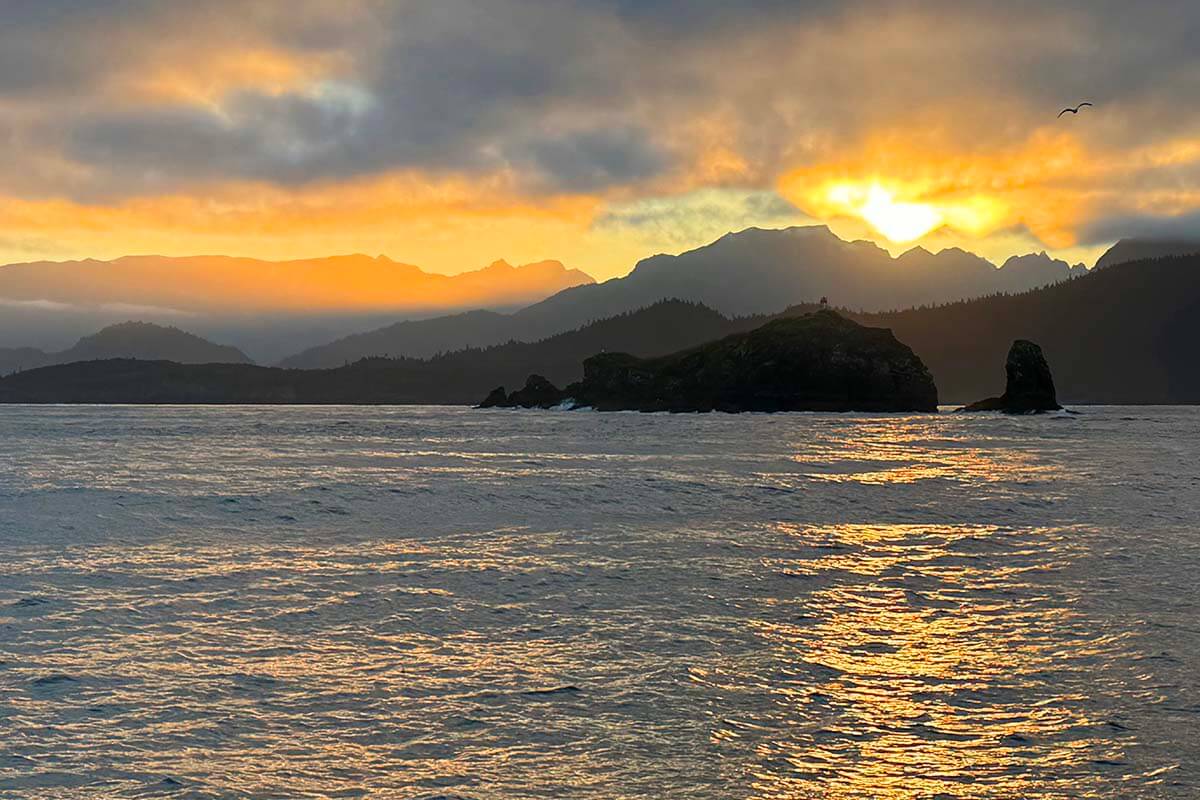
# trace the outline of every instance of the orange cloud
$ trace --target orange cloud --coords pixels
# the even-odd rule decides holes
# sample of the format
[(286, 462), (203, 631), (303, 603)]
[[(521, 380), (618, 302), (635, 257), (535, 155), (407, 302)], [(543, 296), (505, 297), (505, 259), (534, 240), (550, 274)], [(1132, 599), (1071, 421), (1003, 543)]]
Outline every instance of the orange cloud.
[(1024, 225), (1042, 242), (1061, 248), (1074, 242), (1074, 229), (1083, 217), (1086, 198), (1077, 185), (1097, 171), (1096, 162), (1069, 133), (1041, 131), (1017, 147), (986, 152), (954, 151), (948, 143), (916, 140), (903, 134), (892, 133), (873, 135), (859, 151), (787, 173), (780, 180), (781, 192), (806, 212), (822, 220), (856, 216), (866, 221), (879, 233), (896, 242), (912, 241), (942, 227), (967, 238), (982, 238), (1002, 230)]
[(185, 60), (173, 59), (164, 55), (162, 61), (116, 77), (118, 88), (127, 98), (138, 101), (163, 101), (215, 105), (232, 90), (254, 90), (270, 94), (277, 94), (304, 89), (342, 72), (344, 59), (323, 53), (301, 55), (276, 49), (262, 48), (213, 48), (207, 51), (200, 51)]
[(515, 192), (512, 177), (501, 174), (478, 180), (455, 177), (436, 179), (412, 171), (350, 181), (283, 188), (261, 183), (232, 183), (194, 188), (187, 193), (131, 199), (109, 204), (86, 204), (59, 198), (42, 201), (0, 196), (0, 262), (92, 257), (108, 259), (130, 254), (193, 255), (199, 253), (224, 253), (268, 259), (296, 259), (336, 253), (386, 254), (433, 271), (451, 274), (478, 268), (502, 257), (516, 264), (552, 258), (602, 277), (623, 273), (645, 253), (643, 243), (610, 231), (593, 232), (590, 226), (602, 208), (601, 200), (587, 195), (568, 195), (534, 201)]

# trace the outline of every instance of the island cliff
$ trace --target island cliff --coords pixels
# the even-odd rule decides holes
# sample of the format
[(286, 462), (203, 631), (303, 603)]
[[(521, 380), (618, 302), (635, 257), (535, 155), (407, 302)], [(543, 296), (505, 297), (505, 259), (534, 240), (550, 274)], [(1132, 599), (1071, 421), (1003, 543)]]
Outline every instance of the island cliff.
[(532, 376), (526, 388), (505, 397), (501, 389), (491, 392), (485, 406), (553, 407), (569, 400), (578, 406), (607, 410), (695, 412), (712, 411), (937, 411), (937, 391), (927, 368), (909, 347), (896, 340), (889, 330), (862, 326), (826, 309), (811, 314), (775, 320), (759, 328), (666, 356), (644, 359), (621, 353), (603, 353), (584, 360), (584, 379), (559, 392), (540, 376)]

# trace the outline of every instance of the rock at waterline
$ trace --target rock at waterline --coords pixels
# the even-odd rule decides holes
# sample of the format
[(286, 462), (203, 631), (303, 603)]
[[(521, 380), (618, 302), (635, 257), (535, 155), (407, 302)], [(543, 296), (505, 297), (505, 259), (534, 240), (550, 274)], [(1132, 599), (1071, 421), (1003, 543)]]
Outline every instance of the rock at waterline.
[(506, 407), (508, 404), (508, 396), (503, 385), (492, 390), (478, 407), (485, 408)]
[(501, 407), (540, 408), (548, 409), (560, 405), (564, 400), (564, 394), (547, 379), (540, 375), (534, 374), (529, 376), (524, 387), (505, 396), (503, 387), (499, 387), (491, 392), (479, 407), (483, 408)]
[(978, 401), (963, 407), (960, 411), (1002, 411), (1006, 413), (1033, 413), (1060, 410), (1050, 369), (1041, 349), (1037, 344), (1027, 340), (1014, 340), (1006, 359), (1006, 388), (1003, 395)]

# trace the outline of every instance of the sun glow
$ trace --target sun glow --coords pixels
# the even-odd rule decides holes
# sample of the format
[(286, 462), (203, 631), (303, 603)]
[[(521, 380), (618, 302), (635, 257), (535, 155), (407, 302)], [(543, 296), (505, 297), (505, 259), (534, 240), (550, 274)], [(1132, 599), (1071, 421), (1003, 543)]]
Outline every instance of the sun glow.
[(896, 201), (891, 192), (875, 184), (868, 191), (866, 200), (859, 209), (859, 213), (878, 231), (894, 242), (909, 242), (923, 236), (941, 223), (943, 218), (939, 211), (926, 204)]
[(1037, 130), (1023, 141), (990, 150), (973, 149), (965, 153), (959, 141), (940, 135), (929, 138), (904, 130), (883, 132), (842, 152), (829, 153), (826, 158), (780, 176), (779, 192), (812, 218), (835, 225), (839, 233), (903, 244), (919, 239), (976, 250), (982, 240), (997, 234), (1030, 237), (1030, 246), (1065, 248), (1076, 244), (1076, 230), (1104, 198), (1078, 191), (1101, 176), (1101, 170), (1125, 170), (1111, 161), (1098, 160), (1070, 133)]
[(897, 201), (894, 192), (877, 183), (867, 185), (844, 183), (830, 185), (826, 192), (826, 202), (842, 213), (860, 217), (870, 224), (873, 228), (893, 242), (904, 243), (918, 239), (943, 223), (945, 218), (941, 211), (928, 203)]

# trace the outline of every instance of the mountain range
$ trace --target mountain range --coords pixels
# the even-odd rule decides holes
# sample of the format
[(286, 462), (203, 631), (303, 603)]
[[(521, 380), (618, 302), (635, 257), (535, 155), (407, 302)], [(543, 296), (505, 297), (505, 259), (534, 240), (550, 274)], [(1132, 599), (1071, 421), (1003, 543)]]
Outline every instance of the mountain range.
[[(1004, 355), (1015, 338), (1031, 339), (1043, 346), (1063, 403), (1200, 403), (1200, 372), (1195, 369), (1196, 343), (1200, 341), (1200, 254), (1129, 262), (1094, 271), (1084, 277), (1029, 291), (894, 312), (842, 312), (865, 325), (889, 328), (924, 361), (934, 376), (942, 403), (962, 403), (995, 393), (1004, 386)], [(181, 364), (165, 361), (86, 361), (28, 371), (0, 379), (0, 402), (414, 403), (470, 403), (480, 401), (495, 385), (520, 386), (531, 372), (545, 375), (560, 387), (580, 378), (583, 358), (606, 350), (653, 356), (684, 349), (785, 316), (810, 313), (813, 306), (794, 306), (779, 314), (729, 317), (696, 302), (665, 301), (535, 342), (513, 342), (486, 348), (470, 348), (429, 358), (368, 358), (338, 368), (306, 370), (261, 367), (243, 364)]]
[(282, 366), (301, 368), (332, 367), (367, 356), (383, 355), (424, 357), (465, 347), (492, 344), (509, 340), (530, 341), (583, 325), (592, 320), (642, 308), (664, 298), (678, 298), (702, 303), (727, 315), (765, 314), (793, 304), (814, 302), (824, 296), (840, 307), (877, 311), (950, 301), (1000, 292), (1014, 292), (1050, 284), (1088, 273), (1083, 265), (1072, 266), (1041, 253), (1010, 258), (999, 268), (981, 257), (956, 248), (933, 253), (918, 246), (895, 258), (871, 242), (842, 240), (823, 225), (772, 230), (753, 228), (726, 235), (708, 245), (677, 255), (657, 255), (640, 261), (626, 277), (566, 289), (515, 313), (474, 312), (447, 317), (404, 321), (309, 349), (281, 361)]
[[(809, 307), (821, 295), (858, 316), (896, 319), (899, 330), (925, 305), (956, 296), (1001, 296), (1019, 294), (1031, 286), (1066, 283), (1089, 272), (1080, 265), (1072, 267), (1043, 253), (1010, 258), (1000, 268), (966, 251), (950, 249), (935, 254), (917, 247), (895, 258), (869, 242), (846, 242), (820, 226), (777, 230), (747, 229), (678, 256), (657, 256), (644, 260), (627, 277), (571, 287), (510, 314), (483, 309), (394, 323), (365, 333), (350, 335), (284, 359), (282, 366), (299, 369), (329, 369), (369, 358), (431, 359), (445, 365), (457, 358), (474, 373), (491, 372), (486, 363), (459, 351), (480, 352), (502, 364), (514, 353), (523, 353), (520, 370), (534, 371), (549, 351), (543, 340), (607, 345), (590, 333), (592, 320), (604, 320), (599, 329), (637, 331), (636, 335), (618, 336), (612, 345), (644, 356), (664, 352), (659, 343), (687, 346), (704, 340), (695, 337), (741, 330), (786, 306)], [(0, 349), (0, 373), (80, 360), (112, 358), (158, 359), (183, 363), (250, 362), (243, 349), (215, 344), (172, 327), (127, 324), (112, 326), (57, 353), (29, 347)], [(1193, 241), (1122, 240), (1098, 261), (1104, 271), (1132, 255), (1198, 251), (1200, 243)], [(658, 310), (645, 316), (642, 311), (666, 299), (685, 300), (684, 306), (703, 307), (712, 324), (698, 324)], [(556, 262), (516, 268), (498, 263), (478, 273), (572, 274)], [(551, 376), (567, 383), (583, 346), (556, 350), (564, 373)], [(915, 310), (890, 312), (888, 302), (903, 297)], [(112, 262), (94, 262), (103, 273)], [(726, 321), (720, 325), (711, 322), (712, 316)], [(81, 291), (77, 284), (62, 291)]]

